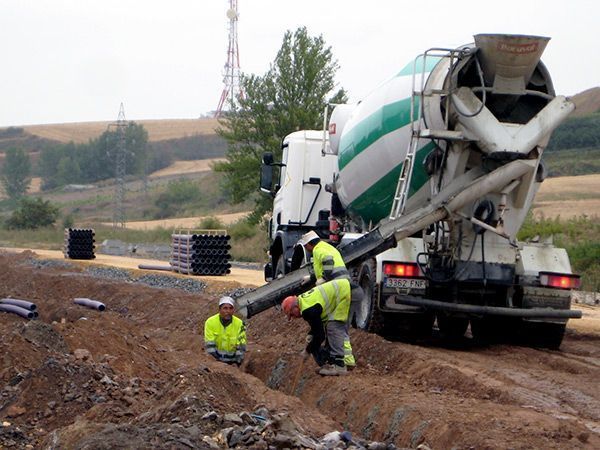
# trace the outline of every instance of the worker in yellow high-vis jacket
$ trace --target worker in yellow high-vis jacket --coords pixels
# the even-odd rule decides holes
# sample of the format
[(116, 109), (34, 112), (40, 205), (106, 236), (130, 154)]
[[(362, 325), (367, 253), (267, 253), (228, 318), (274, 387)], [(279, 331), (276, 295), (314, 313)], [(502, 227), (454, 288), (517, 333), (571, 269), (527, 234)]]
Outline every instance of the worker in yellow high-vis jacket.
[[(299, 242), (312, 257), (312, 264), (316, 279), (317, 286), (329, 281), (336, 279), (346, 279), (351, 282), (352, 294), (355, 297), (362, 297), (362, 289), (352, 282), (351, 278), (340, 253), (335, 247), (321, 239), (315, 231), (309, 231), (300, 238)], [(347, 320), (345, 330), (344, 344), (345, 364), (349, 370), (353, 369), (356, 364), (351, 345), (349, 335), (349, 323)]]
[[(282, 302), (282, 309), (289, 318), (304, 318), (310, 325), (309, 337), (306, 352), (313, 355), (314, 359), (321, 367), (318, 373), (327, 376), (343, 375), (347, 373), (345, 349), (345, 342), (347, 338), (347, 325), (351, 299), (351, 289), (349, 280), (344, 278), (327, 281), (298, 296), (289, 296)], [(324, 341), (326, 345), (326, 351), (321, 346)]]
[(242, 320), (233, 315), (235, 311), (235, 302), (231, 297), (225, 296), (219, 300), (219, 312), (207, 319), (204, 325), (204, 339), (206, 352), (219, 361), (229, 364), (235, 364), (239, 367), (242, 364), (246, 350), (246, 339), (245, 326)]
[(316, 284), (318, 285), (324, 282), (339, 278), (351, 278), (340, 253), (335, 247), (321, 239), (315, 231), (310, 231), (302, 236), (299, 242), (312, 256), (312, 262), (315, 275), (317, 279)]

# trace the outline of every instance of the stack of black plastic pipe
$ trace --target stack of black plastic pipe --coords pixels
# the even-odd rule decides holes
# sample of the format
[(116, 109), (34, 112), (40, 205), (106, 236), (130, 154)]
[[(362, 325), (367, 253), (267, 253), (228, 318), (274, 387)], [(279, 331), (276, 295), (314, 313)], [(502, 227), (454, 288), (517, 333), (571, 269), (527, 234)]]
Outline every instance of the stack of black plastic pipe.
[(230, 236), (226, 234), (172, 234), (172, 253), (170, 263), (174, 271), (187, 274), (200, 275), (224, 275), (230, 273), (231, 266), (230, 261), (231, 257), (229, 251), (231, 247), (229, 243)]
[(64, 251), (65, 258), (76, 259), (91, 259), (95, 258), (94, 248), (95, 249), (94, 243), (95, 241), (94, 236), (95, 234), (93, 229), (87, 229), (67, 228), (65, 231)]

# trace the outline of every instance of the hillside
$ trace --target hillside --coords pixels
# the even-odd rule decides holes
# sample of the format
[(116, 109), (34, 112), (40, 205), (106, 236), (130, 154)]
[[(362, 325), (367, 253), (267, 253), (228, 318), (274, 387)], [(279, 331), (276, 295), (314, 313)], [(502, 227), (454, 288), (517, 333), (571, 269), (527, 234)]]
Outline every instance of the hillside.
[[(176, 119), (154, 120), (135, 120), (135, 122), (144, 126), (148, 133), (150, 142), (159, 141), (181, 138), (196, 135), (213, 135), (218, 124), (217, 119), (207, 118), (200, 119)], [(37, 137), (65, 143), (72, 141), (76, 143), (84, 143), (91, 139), (96, 138), (106, 131), (108, 126), (111, 122), (83, 122), (79, 123), (52, 124), (38, 125), (32, 125), (21, 127), (28, 133)]]
[(571, 117), (578, 117), (587, 115), (596, 112), (600, 111), (600, 87), (594, 87), (572, 96), (572, 99), (576, 105), (576, 110), (572, 113)]

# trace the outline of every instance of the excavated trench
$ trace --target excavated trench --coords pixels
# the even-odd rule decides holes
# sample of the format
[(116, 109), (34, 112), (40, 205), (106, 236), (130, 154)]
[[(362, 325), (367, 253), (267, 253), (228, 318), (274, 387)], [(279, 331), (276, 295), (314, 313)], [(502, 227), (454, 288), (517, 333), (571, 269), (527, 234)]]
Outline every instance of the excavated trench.
[(459, 442), (465, 445), (500, 447), (507, 445), (559, 448), (564, 445), (587, 446), (591, 440), (598, 442), (597, 428), (600, 417), (597, 384), (594, 379), (600, 368), (597, 349), (598, 337), (569, 334), (560, 352), (525, 347), (501, 345), (476, 347), (468, 343), (445, 349), (438, 342), (427, 346), (388, 341), (380, 337), (357, 330), (351, 330), (351, 338), (359, 366), (346, 377), (322, 377), (314, 373), (315, 363), (311, 360), (303, 363), (300, 354), (306, 325), (302, 321), (288, 322), (270, 311), (264, 317), (257, 318), (252, 328), (261, 328), (260, 352), (253, 352), (245, 370), (261, 379), (270, 387), (297, 396), (306, 404), (337, 420), (343, 427), (370, 439), (390, 441), (402, 446), (414, 447), (423, 442), (435, 448), (451, 448)]
[[(423, 442), (432, 448), (600, 448), (600, 392), (597, 381), (600, 374), (600, 329), (570, 330), (559, 352), (510, 345), (441, 347), (438, 343), (414, 344), (394, 342), (355, 329), (350, 332), (358, 367), (345, 377), (322, 377), (316, 374), (314, 361), (300, 358), (307, 326), (302, 320), (289, 322), (276, 310), (267, 311), (248, 321), (249, 352), (241, 370), (217, 363), (203, 353), (199, 329), (207, 317), (214, 313), (217, 297), (244, 287), (236, 283), (211, 281), (198, 292), (186, 293), (179, 289), (157, 289), (126, 280), (97, 278), (73, 267), (31, 265), (31, 255), (0, 255), (1, 295), (35, 300), (41, 317), (32, 322), (0, 313), (0, 343), (5, 350), (0, 360), (0, 379), (4, 384), (0, 399), (0, 420), (11, 424), (0, 429), (0, 442), (18, 427), (22, 440), (36, 447), (58, 442), (66, 449), (82, 445), (82, 436), (90, 436), (92, 448), (119, 448), (154, 443), (176, 430), (194, 444), (193, 436), (213, 433), (212, 425), (199, 429), (204, 414), (251, 411), (262, 405), (274, 412), (286, 413), (310, 436), (319, 437), (330, 431), (345, 429), (360, 437), (414, 448)], [(101, 300), (108, 306), (105, 312), (82, 309), (69, 300), (77, 296)]]

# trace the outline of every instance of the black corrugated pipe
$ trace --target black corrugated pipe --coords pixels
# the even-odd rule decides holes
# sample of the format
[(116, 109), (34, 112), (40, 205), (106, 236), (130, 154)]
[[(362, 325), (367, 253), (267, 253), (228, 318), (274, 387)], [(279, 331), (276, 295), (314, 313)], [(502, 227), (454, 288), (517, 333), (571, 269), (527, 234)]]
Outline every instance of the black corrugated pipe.
[(34, 318), (35, 317), (35, 313), (34, 312), (24, 308), (15, 305), (9, 304), (0, 304), (0, 311), (9, 312), (13, 313), (25, 318), (30, 319)]
[(35, 311), (37, 307), (34, 303), (24, 300), (20, 299), (8, 298), (3, 298), (1, 299), (0, 300), (0, 304), (8, 304), (17, 306), (26, 309), (26, 310)]
[(104, 311), (107, 307), (101, 302), (87, 298), (74, 298), (74, 303), (94, 309), (101, 311)]

